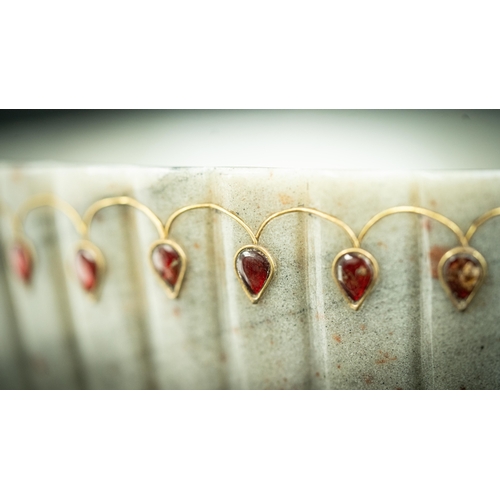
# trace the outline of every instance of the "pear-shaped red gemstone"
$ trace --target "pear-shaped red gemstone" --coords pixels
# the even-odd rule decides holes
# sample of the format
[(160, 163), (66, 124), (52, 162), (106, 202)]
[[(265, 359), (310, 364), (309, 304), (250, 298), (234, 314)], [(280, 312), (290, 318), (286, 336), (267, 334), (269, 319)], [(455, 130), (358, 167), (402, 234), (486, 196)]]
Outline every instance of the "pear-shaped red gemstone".
[(182, 258), (174, 247), (166, 243), (163, 243), (156, 246), (151, 255), (153, 267), (161, 278), (167, 285), (167, 286), (173, 290), (178, 281), (182, 267)]
[(251, 295), (256, 296), (261, 292), (267, 281), (271, 273), (271, 265), (266, 255), (257, 249), (253, 248), (246, 248), (237, 255), (236, 262), (236, 270), (244, 285)]
[(354, 252), (350, 252), (340, 257), (336, 265), (336, 277), (338, 282), (350, 299), (355, 303), (362, 299), (373, 279), (374, 275), (374, 270), (372, 262), (365, 256), (360, 253)]
[(76, 274), (81, 286), (85, 291), (90, 292), (96, 289), (98, 282), (98, 268), (95, 256), (89, 251), (85, 249), (81, 249), (76, 252), (75, 264)]
[(447, 259), (443, 266), (443, 278), (453, 296), (459, 301), (466, 301), (481, 280), (483, 275), (483, 270), (481, 265), (476, 258), (469, 254), (463, 253), (453, 255)]
[(13, 246), (11, 250), (11, 264), (14, 271), (17, 275), (24, 283), (28, 284), (31, 280), (33, 265), (31, 254), (28, 248), (23, 244), (17, 241)]

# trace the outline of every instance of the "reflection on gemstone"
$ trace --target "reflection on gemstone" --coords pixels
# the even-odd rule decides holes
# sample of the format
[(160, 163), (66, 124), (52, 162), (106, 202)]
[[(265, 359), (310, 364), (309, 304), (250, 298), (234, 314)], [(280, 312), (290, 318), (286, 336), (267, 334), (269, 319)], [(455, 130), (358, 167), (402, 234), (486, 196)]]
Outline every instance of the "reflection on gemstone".
[(169, 288), (173, 291), (178, 281), (182, 267), (182, 258), (177, 250), (172, 245), (165, 243), (163, 243), (156, 246), (153, 250), (151, 257), (153, 266), (160, 277)]
[(353, 303), (357, 303), (362, 299), (372, 282), (374, 275), (374, 270), (373, 265), (367, 257), (360, 253), (355, 252), (351, 252), (345, 254), (338, 259), (335, 270), (337, 281), (343, 289), (348, 297)]
[(250, 294), (256, 297), (263, 289), (271, 274), (271, 264), (264, 253), (255, 248), (245, 248), (236, 256), (236, 270), (242, 282)]
[(98, 270), (96, 260), (92, 252), (85, 249), (81, 249), (77, 251), (75, 265), (77, 277), (83, 289), (88, 292), (92, 292), (96, 289), (98, 282)]

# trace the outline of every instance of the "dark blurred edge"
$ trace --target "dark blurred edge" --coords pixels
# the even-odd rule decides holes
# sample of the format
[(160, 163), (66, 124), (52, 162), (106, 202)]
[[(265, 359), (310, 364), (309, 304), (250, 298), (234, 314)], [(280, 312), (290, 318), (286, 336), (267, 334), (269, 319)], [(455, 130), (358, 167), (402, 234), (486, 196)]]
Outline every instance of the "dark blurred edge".
[(0, 128), (19, 124), (30, 123), (40, 123), (52, 121), (56, 119), (67, 118), (81, 118), (101, 116), (117, 115), (121, 113), (128, 113), (131, 111), (123, 110), (42, 110), (8, 110), (2, 109), (0, 112)]
[[(33, 124), (37, 125), (56, 122), (63, 124), (67, 121), (72, 124), (79, 120), (84, 122), (88, 119), (97, 120), (110, 118), (115, 119), (143, 116), (155, 117), (173, 113), (180, 113), (185, 114), (194, 113), (199, 116), (200, 112), (209, 114), (222, 112), (243, 111), (257, 112), (262, 111), (315, 111), (321, 114), (349, 112), (354, 111), (364, 115), (371, 113), (381, 112), (397, 115), (410, 110), (398, 109), (382, 109), (366, 110), (362, 109), (346, 110), (333, 110), (329, 109), (313, 110), (265, 110), (255, 109), (251, 110), (243, 109), (239, 110), (201, 109), (147, 109), (61, 109), (0, 109), (0, 129), (5, 129), (12, 126)], [(482, 118), (493, 119), (497, 120), (500, 115), (500, 110), (495, 109), (481, 110), (463, 110), (437, 109), (415, 109), (410, 111), (420, 114), (425, 113), (431, 117), (442, 112), (457, 111), (461, 114), (461, 119), (468, 120), (477, 112), (481, 113)]]

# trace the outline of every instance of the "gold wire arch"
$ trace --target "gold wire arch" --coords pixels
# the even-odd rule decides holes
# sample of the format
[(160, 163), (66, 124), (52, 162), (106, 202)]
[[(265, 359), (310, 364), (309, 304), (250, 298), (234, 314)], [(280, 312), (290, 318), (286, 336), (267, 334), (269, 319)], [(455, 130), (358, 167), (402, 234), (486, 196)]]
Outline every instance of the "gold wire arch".
[(23, 203), (14, 216), (13, 223), (15, 232), (23, 233), (24, 222), (29, 213), (36, 209), (46, 207), (50, 207), (64, 213), (70, 220), (78, 233), (81, 235), (85, 234), (86, 230), (86, 225), (76, 210), (67, 202), (49, 193), (45, 193), (34, 196), (24, 203)]
[(476, 232), (479, 227), (489, 220), (495, 217), (500, 216), (500, 206), (485, 213), (476, 219), (471, 225), (468, 230), (466, 234), (466, 238), (470, 241), (473, 236)]
[(351, 240), (353, 247), (357, 248), (361, 245), (353, 230), (343, 221), (336, 217), (321, 211), (315, 209), (304, 207), (296, 207), (274, 213), (265, 219), (258, 228), (256, 235), (258, 241), (266, 226), (273, 220), (284, 215), (292, 213), (305, 213), (317, 216), (335, 224), (343, 229), (348, 235)]
[(465, 247), (468, 246), (468, 240), (459, 226), (450, 219), (438, 213), (421, 207), (405, 206), (399, 206), (384, 210), (374, 216), (367, 222), (358, 235), (360, 245), (369, 230), (379, 221), (388, 216), (400, 213), (411, 213), (428, 217), (441, 223), (453, 232), (459, 241), (461, 245)]
[(164, 227), (165, 235), (167, 239), (173, 223), (180, 215), (189, 211), (200, 209), (212, 209), (225, 214), (230, 217), (243, 227), (250, 237), (251, 237), (253, 244), (258, 245), (258, 240), (256, 236), (248, 225), (239, 216), (232, 212), (216, 204), (210, 203), (202, 203), (204, 204), (189, 205), (191, 206), (184, 207), (174, 212), (168, 219)]
[(145, 205), (135, 199), (128, 196), (119, 196), (117, 197), (111, 197), (96, 201), (86, 211), (83, 217), (83, 221), (85, 225), (85, 231), (83, 236), (88, 238), (88, 232), (90, 231), (91, 223), (98, 212), (106, 208), (114, 206), (130, 206), (144, 213), (151, 221), (155, 227), (161, 240), (166, 237), (165, 231), (161, 221), (152, 210)]

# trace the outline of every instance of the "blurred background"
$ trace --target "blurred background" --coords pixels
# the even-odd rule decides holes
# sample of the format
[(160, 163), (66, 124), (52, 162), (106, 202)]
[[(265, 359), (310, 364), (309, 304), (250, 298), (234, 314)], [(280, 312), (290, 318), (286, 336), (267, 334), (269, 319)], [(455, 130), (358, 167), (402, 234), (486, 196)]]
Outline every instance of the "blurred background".
[(32, 161), (36, 160), (157, 166), (247, 166), (354, 169), (495, 169), (500, 167), (500, 113), (496, 111), (468, 110), (412, 110), (408, 111), (346, 110), (334, 111), (212, 110), (162, 111), (9, 110), (0, 112), (0, 160)]

